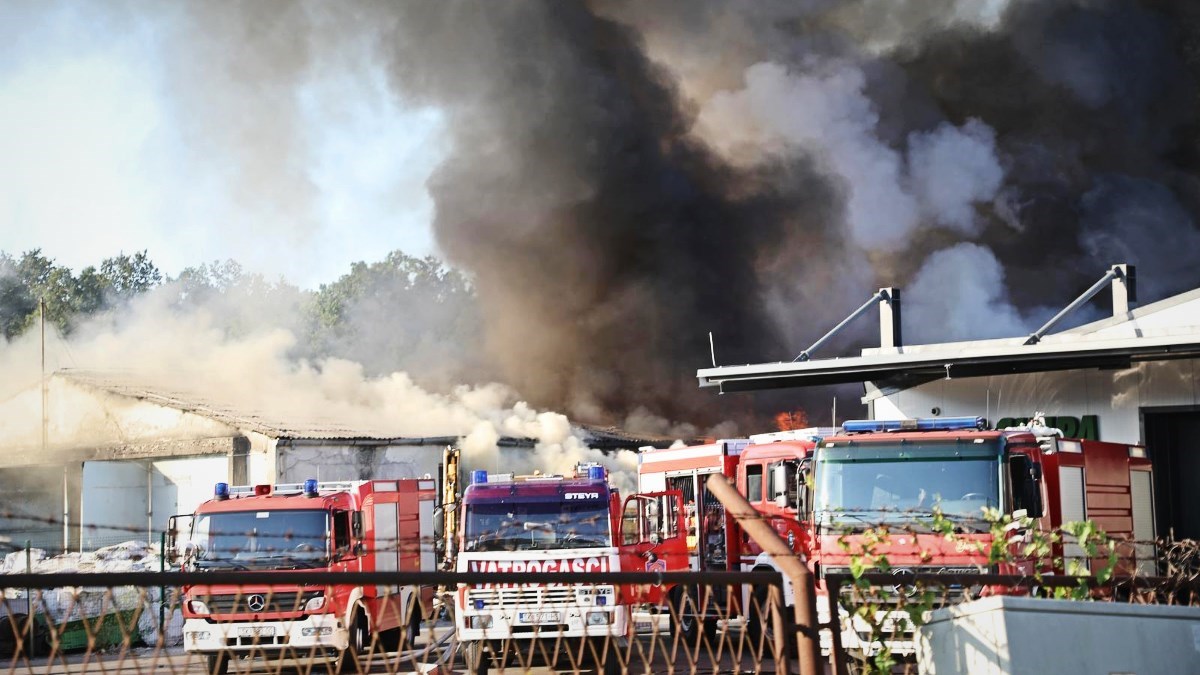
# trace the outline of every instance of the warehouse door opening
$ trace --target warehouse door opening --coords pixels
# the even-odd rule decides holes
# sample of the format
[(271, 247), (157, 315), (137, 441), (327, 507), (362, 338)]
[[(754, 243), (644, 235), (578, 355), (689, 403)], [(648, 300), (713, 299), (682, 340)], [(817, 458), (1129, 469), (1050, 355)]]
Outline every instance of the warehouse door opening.
[(1200, 491), (1195, 482), (1200, 475), (1200, 408), (1148, 408), (1142, 410), (1143, 438), (1153, 464), (1155, 499), (1155, 525), (1158, 536), (1179, 539), (1200, 539)]

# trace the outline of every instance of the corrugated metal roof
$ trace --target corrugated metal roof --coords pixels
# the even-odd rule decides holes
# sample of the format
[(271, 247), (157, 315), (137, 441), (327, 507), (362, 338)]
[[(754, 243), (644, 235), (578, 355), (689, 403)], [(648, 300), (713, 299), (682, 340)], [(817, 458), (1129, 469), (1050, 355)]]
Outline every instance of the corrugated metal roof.
[[(215, 400), (211, 395), (186, 387), (186, 376), (168, 378), (163, 375), (130, 371), (96, 371), (72, 369), (62, 369), (54, 374), (73, 383), (115, 395), (133, 398), (203, 416), (237, 429), (256, 432), (274, 438), (327, 440), (344, 439), (352, 440), (411, 441), (415, 439), (397, 437), (395, 433), (382, 429), (351, 427), (336, 420), (324, 419), (289, 419), (277, 413), (267, 413), (224, 401)], [(448, 437), (457, 437), (455, 433), (448, 433)]]
[(603, 427), (592, 425), (581, 424), (576, 426), (586, 433), (589, 447), (600, 449), (628, 449), (635, 450), (641, 447), (650, 446), (658, 448), (669, 447), (677, 440), (682, 440), (689, 445), (700, 442), (696, 439), (685, 438), (679, 439), (673, 436), (667, 436), (651, 434), (636, 434), (613, 427)]
[[(332, 419), (296, 419), (252, 409), (227, 401), (215, 400), (213, 396), (187, 387), (188, 376), (182, 373), (168, 378), (161, 374), (122, 370), (99, 371), (74, 369), (63, 369), (54, 374), (73, 383), (115, 395), (132, 398), (191, 413), (215, 420), (236, 429), (256, 432), (272, 438), (305, 441), (338, 440), (403, 445), (444, 445), (454, 443), (462, 435), (451, 430), (437, 436), (425, 437), (397, 436), (393, 430), (353, 427)], [(629, 433), (614, 427), (574, 425), (585, 433), (589, 447), (604, 450), (625, 448), (632, 449), (648, 445), (665, 448), (675, 441), (673, 437)], [(537, 443), (533, 438), (503, 437), (497, 443), (505, 447), (532, 447)]]

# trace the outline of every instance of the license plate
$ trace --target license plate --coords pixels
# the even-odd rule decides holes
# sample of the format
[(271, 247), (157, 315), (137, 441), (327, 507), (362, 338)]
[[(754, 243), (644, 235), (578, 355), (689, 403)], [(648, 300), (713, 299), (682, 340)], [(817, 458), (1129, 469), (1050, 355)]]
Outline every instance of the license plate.
[(253, 626), (251, 627), (238, 627), (237, 632), (238, 636), (243, 638), (252, 637), (275, 637), (275, 626)]
[(518, 614), (518, 620), (523, 623), (529, 623), (533, 624), (540, 623), (559, 623), (559, 612), (522, 612)]

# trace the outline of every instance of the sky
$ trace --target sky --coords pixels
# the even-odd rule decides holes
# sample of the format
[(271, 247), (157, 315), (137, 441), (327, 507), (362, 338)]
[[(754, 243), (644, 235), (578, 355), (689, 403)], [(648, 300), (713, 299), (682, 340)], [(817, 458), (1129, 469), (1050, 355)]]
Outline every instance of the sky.
[[(301, 86), (279, 94), (280, 102), (256, 90), (245, 98), (254, 104), (230, 108), (230, 143), (253, 144), (277, 117), (287, 123), (288, 158), (281, 161), (278, 180), (266, 161), (234, 167), (238, 159), (212, 145), (212, 133), (197, 133), (197, 124), (222, 126), (221, 108), (193, 109), (179, 92), (178, 70), (164, 67), (173, 17), (154, 13), (115, 26), (89, 14), (84, 6), (12, 3), (0, 10), (0, 20), (25, 28), (0, 59), (0, 180), (0, 250), (16, 255), (34, 248), (76, 271), (115, 255), (144, 250), (166, 275), (176, 275), (185, 267), (232, 258), (251, 271), (309, 288), (337, 279), (354, 261), (375, 261), (397, 248), (415, 256), (436, 253), (430, 227), (433, 207), (424, 183), (440, 159), (441, 117), (432, 109), (403, 109), (386, 86), (381, 68), (362, 54), (354, 79), (310, 63), (296, 76)], [(204, 72), (220, 96), (238, 92), (238, 63)], [(262, 116), (243, 125), (245, 115)]]

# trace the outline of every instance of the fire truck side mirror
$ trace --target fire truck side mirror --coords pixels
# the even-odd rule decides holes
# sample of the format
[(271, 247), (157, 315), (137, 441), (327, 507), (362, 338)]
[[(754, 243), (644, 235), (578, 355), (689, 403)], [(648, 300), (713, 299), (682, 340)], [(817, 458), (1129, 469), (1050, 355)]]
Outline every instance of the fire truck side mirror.
[(361, 511), (354, 511), (351, 515), (351, 527), (352, 533), (355, 538), (360, 538), (363, 532), (362, 515)]

